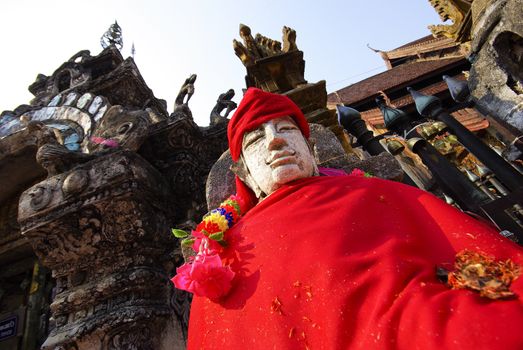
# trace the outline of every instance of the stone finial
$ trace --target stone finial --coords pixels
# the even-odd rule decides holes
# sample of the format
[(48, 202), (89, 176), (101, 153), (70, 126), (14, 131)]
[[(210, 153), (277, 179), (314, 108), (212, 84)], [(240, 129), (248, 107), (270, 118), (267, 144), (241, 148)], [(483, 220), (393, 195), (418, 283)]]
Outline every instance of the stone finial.
[(104, 49), (112, 45), (113, 45), (120, 50), (123, 48), (123, 41), (122, 30), (120, 26), (118, 24), (116, 20), (103, 35), (100, 40), (100, 44)]

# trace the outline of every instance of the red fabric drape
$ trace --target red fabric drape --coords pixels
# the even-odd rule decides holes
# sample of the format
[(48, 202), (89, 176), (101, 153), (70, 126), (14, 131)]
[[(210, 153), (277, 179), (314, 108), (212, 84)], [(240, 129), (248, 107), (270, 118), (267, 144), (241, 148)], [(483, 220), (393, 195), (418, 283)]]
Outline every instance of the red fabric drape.
[(489, 300), (472, 291), (450, 289), (436, 278), (435, 265), (452, 267), (456, 253), (465, 249), (492, 255), (499, 259), (510, 258), (522, 266), (523, 257), (521, 248), (500, 236), (489, 227), (454, 209), (430, 194), (408, 186), (383, 180), (348, 176), (344, 177), (315, 177), (296, 181), (281, 188), (251, 210), (228, 232), (230, 245), (226, 259), (237, 273), (231, 293), (217, 304), (205, 298), (195, 297), (192, 304), (189, 332), (189, 349), (486, 349), (523, 349), (522, 327), (523, 323), (523, 278), (517, 279), (510, 288), (520, 296), (512, 300)]

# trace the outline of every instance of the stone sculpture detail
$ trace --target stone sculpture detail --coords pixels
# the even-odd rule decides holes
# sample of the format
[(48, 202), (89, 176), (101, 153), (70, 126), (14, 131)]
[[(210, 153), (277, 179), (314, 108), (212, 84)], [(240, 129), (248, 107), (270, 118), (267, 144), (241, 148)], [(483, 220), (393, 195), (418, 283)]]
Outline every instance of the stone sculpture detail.
[[(0, 203), (18, 203), (18, 219), (20, 226), (9, 225), (9, 235), (12, 229), (29, 244), (43, 266), (49, 268), (56, 283), (53, 302), (50, 307), (51, 318), (49, 334), (42, 347), (46, 350), (122, 349), (132, 347), (138, 349), (184, 349), (188, 317), (189, 295), (173, 291), (169, 278), (183, 259), (177, 240), (170, 235), (170, 227), (188, 225), (206, 212), (204, 183), (212, 164), (227, 147), (226, 136), (227, 119), (205, 128), (197, 126), (192, 120), (187, 103), (194, 92), (195, 74), (187, 79), (177, 100), (183, 108), (183, 118), (169, 118), (163, 101), (156, 99), (144, 82), (132, 59), (124, 60), (114, 46), (110, 46), (95, 57), (82, 50), (49, 76), (40, 75), (31, 87), (35, 97), (30, 106), (22, 106), (12, 111), (3, 112), (0, 122), (0, 164), (0, 178), (8, 189), (0, 192)], [(226, 114), (234, 109), (233, 94), (225, 93), (218, 113), (227, 108)], [(9, 213), (17, 211), (15, 205)]]
[(171, 118), (182, 118), (186, 117), (192, 119), (192, 114), (188, 106), (188, 103), (195, 91), (194, 84), (196, 80), (197, 76), (196, 74), (191, 74), (184, 82), (175, 100), (174, 109), (172, 115), (171, 113)]
[(296, 32), (291, 28), (284, 26), (282, 30), (283, 35), (282, 39), (283, 43), (283, 50), (281, 42), (268, 38), (258, 33), (254, 39), (251, 33), (251, 29), (247, 26), (243, 24), (240, 24), (239, 34), (243, 41), (243, 43), (233, 39), (233, 47), (236, 54), (246, 67), (254, 64), (256, 60), (294, 51), (298, 50), (296, 43)]

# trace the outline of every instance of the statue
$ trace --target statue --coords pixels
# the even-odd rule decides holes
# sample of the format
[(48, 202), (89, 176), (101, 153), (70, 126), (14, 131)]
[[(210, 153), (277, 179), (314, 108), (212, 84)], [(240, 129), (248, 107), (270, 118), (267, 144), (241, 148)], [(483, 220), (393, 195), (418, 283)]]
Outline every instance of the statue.
[[(248, 349), (407, 349), (522, 348), (523, 341), (518, 331), (523, 321), (523, 279), (516, 280), (523, 260), (521, 248), (498, 234), (493, 228), (470, 217), (426, 192), (403, 184), (365, 176), (357, 170), (348, 176), (317, 168), (308, 145), (309, 127), (300, 109), (287, 97), (249, 88), (228, 125), (229, 149), (235, 164), (237, 193), (208, 214), (193, 232), (193, 238), (187, 241), (198, 254), (178, 270), (173, 282), (176, 286), (194, 293), (189, 326), (188, 349), (215, 348)], [(186, 235), (177, 231), (178, 238)]]
[(185, 118), (192, 119), (192, 113), (188, 105), (188, 103), (195, 91), (194, 84), (198, 75), (192, 73), (184, 82), (175, 100), (173, 113), (169, 117), (175, 119)]
[[(210, 125), (214, 125), (218, 124), (223, 121), (226, 120), (231, 111), (237, 108), (237, 104), (231, 99), (234, 97), (235, 93), (233, 89), (229, 89), (228, 91), (219, 95), (217, 102), (215, 106), (211, 112)], [(222, 117), (221, 113), (224, 109), (226, 110), (224, 115)]]

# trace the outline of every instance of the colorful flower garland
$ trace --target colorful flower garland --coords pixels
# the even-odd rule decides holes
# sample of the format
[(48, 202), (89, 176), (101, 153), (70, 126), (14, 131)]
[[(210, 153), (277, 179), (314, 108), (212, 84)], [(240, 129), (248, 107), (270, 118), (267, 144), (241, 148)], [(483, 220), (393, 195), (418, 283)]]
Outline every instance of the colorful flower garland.
[(177, 238), (184, 238), (181, 245), (190, 245), (197, 254), (176, 270), (176, 274), (171, 280), (176, 288), (193, 293), (198, 296), (207, 297), (212, 300), (216, 300), (228, 293), (231, 287), (231, 282), (235, 275), (229, 266), (223, 265), (220, 254), (227, 245), (226, 232), (241, 218), (240, 202), (239, 198), (233, 195), (220, 204), (218, 208), (210, 211), (191, 233), (191, 238), (187, 232), (177, 229), (171, 230)]

